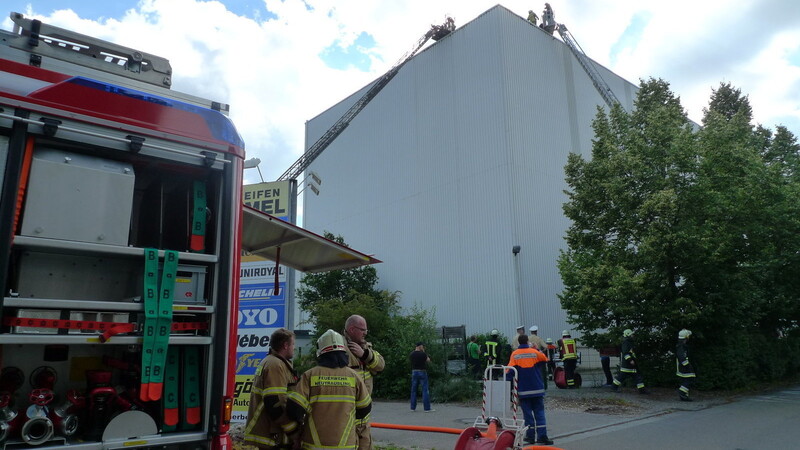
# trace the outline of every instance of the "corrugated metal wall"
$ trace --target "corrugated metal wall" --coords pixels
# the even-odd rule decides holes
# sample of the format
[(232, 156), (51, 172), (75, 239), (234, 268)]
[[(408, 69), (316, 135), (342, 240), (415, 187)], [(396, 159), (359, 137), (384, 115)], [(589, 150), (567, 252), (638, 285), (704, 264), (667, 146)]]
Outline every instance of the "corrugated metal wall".
[[(563, 168), (570, 150), (589, 156), (592, 136), (591, 121), (603, 100), (565, 44), (498, 5), (414, 57), (310, 167), (324, 179), (319, 197), (305, 191), (303, 225), (311, 230), (342, 235), (348, 243), (385, 261), (377, 267), (382, 288), (401, 291), (403, 304), (434, 308), (440, 325), (466, 325), (469, 334), (497, 329), (510, 336), (517, 325), (539, 324), (541, 336), (557, 338), (568, 325), (557, 298), (562, 286), (556, 263), (568, 222), (561, 209), (566, 198)], [(313, 143), (365, 90), (360, 91), (307, 123), (307, 147)], [(631, 106), (636, 87), (601, 67), (601, 73), (628, 110)], [(514, 245), (522, 247), (517, 257), (511, 252)]]

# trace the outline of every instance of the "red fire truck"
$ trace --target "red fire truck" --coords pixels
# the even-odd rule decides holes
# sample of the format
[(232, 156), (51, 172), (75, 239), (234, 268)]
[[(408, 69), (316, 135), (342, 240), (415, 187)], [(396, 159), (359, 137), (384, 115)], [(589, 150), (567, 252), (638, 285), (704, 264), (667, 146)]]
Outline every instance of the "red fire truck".
[(240, 255), (243, 250), (303, 271), (322, 271), (376, 263), (375, 259), (270, 216), (242, 206), (244, 142), (227, 116), (228, 105), (170, 90), (172, 74), (168, 60), (12, 14), (15, 30), (0, 32), (0, 290), (0, 444), (5, 447), (64, 446), (92, 449), (150, 447), (227, 449), (236, 360)]

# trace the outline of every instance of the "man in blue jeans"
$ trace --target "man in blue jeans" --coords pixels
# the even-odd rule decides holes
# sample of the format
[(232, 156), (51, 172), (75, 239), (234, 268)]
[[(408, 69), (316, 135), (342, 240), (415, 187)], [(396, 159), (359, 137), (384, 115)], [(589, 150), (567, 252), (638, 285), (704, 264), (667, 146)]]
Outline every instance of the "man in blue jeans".
[(428, 386), (427, 364), (431, 361), (425, 351), (423, 342), (417, 342), (415, 350), (410, 355), (412, 371), (412, 380), (410, 402), (410, 407), (411, 411), (416, 411), (417, 401), (417, 387), (421, 383), (424, 409), (425, 413), (435, 411), (431, 407)]

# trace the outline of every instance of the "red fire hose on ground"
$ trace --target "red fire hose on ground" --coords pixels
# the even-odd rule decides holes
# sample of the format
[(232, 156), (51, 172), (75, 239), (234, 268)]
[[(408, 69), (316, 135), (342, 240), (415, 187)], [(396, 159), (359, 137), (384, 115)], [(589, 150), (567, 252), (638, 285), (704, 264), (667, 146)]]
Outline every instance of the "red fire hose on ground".
[[(471, 449), (475, 450), (484, 449), (491, 450), (497, 448), (509, 448), (513, 443), (514, 438), (512, 432), (508, 430), (502, 432), (497, 436), (495, 427), (492, 427), (485, 433), (480, 432), (477, 428), (472, 427), (465, 430), (455, 428), (411, 425), (380, 423), (372, 423), (369, 426), (376, 428), (423, 432), (434, 432), (461, 435), (456, 443), (456, 450), (467, 450)], [(551, 446), (532, 445), (523, 447), (521, 450), (564, 450), (557, 447)]]
[(369, 425), (374, 428), (380, 428), (411, 431), (432, 432), (455, 434), (461, 434), (464, 430), (455, 428), (437, 427), (429, 426), (407, 425), (398, 424), (376, 423), (373, 422)]
[[(551, 446), (532, 445), (528, 446), (522, 444), (522, 436), (517, 434), (527, 429), (517, 417), (518, 395), (517, 388), (517, 372), (515, 368), (499, 365), (486, 367), (484, 374), (483, 401), (481, 416), (476, 419), (476, 424), (463, 430), (454, 428), (399, 424), (371, 423), (371, 427), (409, 431), (446, 433), (459, 435), (455, 445), (455, 450), (538, 450), (542, 449), (557, 450), (564, 450)], [(502, 401), (499, 415), (494, 414), (498, 408), (494, 401), (494, 396), (498, 396)], [(506, 382), (493, 380), (504, 380), (509, 372), (514, 376), (510, 388)], [(485, 429), (476, 425), (481, 422), (489, 426)], [(510, 409), (508, 404), (509, 396), (511, 402)], [(503, 424), (507, 425), (504, 430)]]

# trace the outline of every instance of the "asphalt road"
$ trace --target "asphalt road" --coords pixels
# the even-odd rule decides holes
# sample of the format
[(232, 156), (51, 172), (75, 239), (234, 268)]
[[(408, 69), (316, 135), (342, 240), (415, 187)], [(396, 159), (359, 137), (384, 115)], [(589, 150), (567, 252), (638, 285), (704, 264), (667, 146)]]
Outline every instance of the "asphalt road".
[[(553, 408), (547, 410), (548, 432), (557, 447), (567, 450), (684, 449), (800, 449), (800, 385), (768, 393), (728, 398), (698, 396), (698, 401), (690, 403), (677, 402), (677, 394), (668, 389), (663, 395), (637, 396), (632, 388), (620, 394), (609, 394), (606, 389), (551, 390)], [(418, 425), (462, 429), (471, 425), (480, 413), (480, 408), (448, 404), (434, 405), (436, 412), (426, 413), (409, 411), (407, 402), (374, 402), (372, 422), (405, 425)], [(458, 436), (454, 434), (418, 432), (373, 427), (373, 438), (378, 446), (393, 446), (405, 449), (453, 449)], [(634, 407), (621, 412), (609, 407), (606, 414), (604, 405), (614, 405), (617, 400)], [(601, 407), (594, 407), (583, 404), (587, 397)]]
[(679, 449), (683, 450), (698, 449), (776, 450), (800, 448), (800, 386), (789, 389), (756, 396), (739, 398), (730, 403), (695, 411), (674, 411), (639, 420), (634, 420), (562, 438), (557, 441), (559, 447), (572, 450), (590, 449), (594, 450), (657, 449)]

